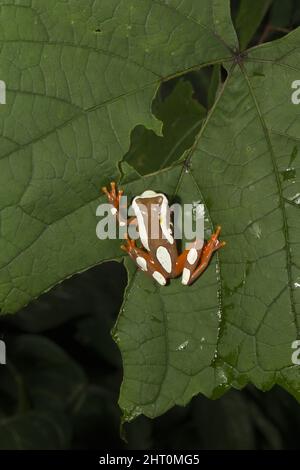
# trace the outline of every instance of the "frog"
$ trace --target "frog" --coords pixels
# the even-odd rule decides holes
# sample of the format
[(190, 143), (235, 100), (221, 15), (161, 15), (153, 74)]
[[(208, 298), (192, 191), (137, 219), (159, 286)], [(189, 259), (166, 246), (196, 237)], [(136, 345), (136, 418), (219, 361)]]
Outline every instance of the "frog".
[[(120, 221), (120, 201), (125, 191), (118, 189), (116, 182), (111, 182), (109, 187), (102, 187), (102, 191), (106, 196), (111, 206), (111, 212), (118, 219), (120, 224), (129, 227), (131, 223), (136, 226), (141, 247), (137, 245), (136, 240), (129, 237), (127, 229), (125, 236), (125, 244), (121, 244), (121, 249), (125, 251), (135, 263), (138, 269), (154, 279), (160, 286), (166, 286), (171, 279), (181, 276), (182, 284), (188, 286), (192, 284), (201, 276), (208, 266), (214, 253), (226, 245), (226, 241), (220, 241), (221, 225), (217, 226), (208, 241), (200, 244), (197, 240), (190, 244), (189, 248), (179, 253), (173, 231), (173, 226), (170, 215), (170, 208), (167, 196), (163, 193), (147, 189), (141, 194), (134, 197), (131, 203), (134, 215), (125, 221)], [(158, 237), (151, 237), (151, 226), (155, 223), (158, 228)]]

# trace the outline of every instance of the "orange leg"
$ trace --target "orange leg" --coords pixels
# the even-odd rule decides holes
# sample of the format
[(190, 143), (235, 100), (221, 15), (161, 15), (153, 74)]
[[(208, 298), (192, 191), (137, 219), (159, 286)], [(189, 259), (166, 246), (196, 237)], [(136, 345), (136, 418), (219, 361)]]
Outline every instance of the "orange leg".
[(113, 204), (114, 207), (118, 212), (119, 208), (120, 200), (123, 194), (123, 190), (117, 190), (116, 188), (116, 184), (115, 182), (111, 182), (110, 184), (111, 188), (112, 189), (108, 190), (107, 187), (102, 187), (102, 192), (107, 196), (108, 200), (111, 204)]
[(185, 266), (188, 254), (190, 250), (184, 250), (177, 258), (175, 268), (175, 277), (179, 276), (182, 272)]
[(225, 246), (227, 242), (220, 242), (218, 239), (221, 231), (221, 227), (219, 225), (216, 230), (212, 235), (208, 242), (204, 246), (202, 250), (199, 263), (194, 270), (189, 273), (186, 273), (186, 277), (182, 280), (183, 283), (189, 285), (195, 281), (205, 270), (208, 266), (214, 252)]
[(131, 224), (135, 224), (136, 226), (137, 221), (136, 217), (131, 217), (127, 220), (122, 220), (120, 214), (120, 209), (122, 209), (122, 206), (120, 206), (120, 201), (123, 195), (124, 191), (122, 190), (117, 190), (117, 187), (115, 182), (111, 182), (110, 184), (111, 188), (112, 189), (108, 190), (107, 187), (102, 187), (102, 192), (106, 195), (108, 200), (113, 206), (112, 210), (114, 215), (116, 215), (117, 218), (120, 224), (124, 226), (127, 225)]

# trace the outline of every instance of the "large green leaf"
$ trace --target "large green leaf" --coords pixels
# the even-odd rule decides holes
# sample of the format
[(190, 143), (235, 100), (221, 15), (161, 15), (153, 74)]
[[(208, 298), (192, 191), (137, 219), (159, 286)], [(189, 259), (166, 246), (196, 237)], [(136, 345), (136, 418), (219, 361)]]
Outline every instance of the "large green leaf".
[[(64, 278), (106, 259), (120, 258), (119, 242), (97, 240), (95, 233), (95, 209), (99, 202), (98, 187), (121, 175), (128, 196), (133, 196), (148, 188), (164, 191), (171, 199), (175, 196), (183, 202), (203, 201), (206, 208), (207, 235), (220, 222), (228, 245), (213, 261), (203, 277), (188, 289), (175, 279), (168, 288), (160, 288), (129, 264), (129, 283), (114, 336), (122, 352), (125, 372), (120, 401), (127, 420), (143, 413), (154, 418), (175, 404), (185, 404), (198, 392), (214, 398), (231, 386), (241, 387), (249, 381), (264, 390), (278, 382), (300, 398), (300, 368), (291, 364), (292, 344), (299, 336), (300, 271), (299, 166), (298, 107), (291, 102), (291, 83), (298, 78), (300, 29), (279, 41), (256, 48), (243, 55), (238, 53), (236, 37), (229, 17), (229, 2), (218, 0), (172, 0), (88, 1), (48, 2), (23, 0), (1, 6), (3, 77), (8, 87), (7, 105), (0, 108), (2, 129), (1, 196), (0, 289), (3, 312), (13, 311)], [(161, 81), (205, 65), (225, 64), (228, 76), (189, 153), (191, 169), (178, 163), (171, 168), (143, 177), (119, 163), (128, 150), (131, 130), (138, 124), (158, 131), (161, 127), (151, 114), (151, 102)]]
[(128, 0), (70, 0), (65, 2), (37, 0), (12, 0), (1, 5), (0, 17), (1, 75), (7, 86), (7, 104), (0, 107), (1, 148), (0, 153), (1, 223), (0, 256), (0, 305), (4, 312), (13, 312), (62, 279), (118, 254), (115, 244), (108, 242), (99, 243), (95, 235), (95, 211), (99, 201), (99, 188), (119, 175), (118, 163), (129, 148), (130, 132), (138, 124), (159, 131), (161, 126), (151, 113), (151, 102), (161, 81), (206, 64), (230, 59), (236, 39), (229, 17), (229, 6), (228, 2), (205, 0), (196, 4), (192, 1)]
[(201, 200), (206, 206), (206, 214), (211, 227), (220, 222), (223, 226), (223, 235), (228, 244), (211, 265), (205, 275), (190, 288), (184, 290), (176, 280), (167, 290), (154, 285), (139, 273), (129, 284), (115, 335), (122, 351), (125, 368), (121, 398), (126, 420), (142, 412), (150, 416), (156, 416), (175, 404), (185, 404), (198, 392), (215, 397), (230, 385), (241, 387), (249, 381), (265, 391), (278, 382), (300, 399), (300, 380), (299, 367), (291, 362), (292, 344), (299, 337), (300, 311), (300, 256), (299, 239), (300, 221), (299, 214), (300, 202), (299, 165), (298, 108), (291, 102), (292, 82), (297, 79), (299, 56), (297, 48), (300, 37), (300, 29), (284, 39), (255, 49), (229, 69), (228, 78), (191, 151), (192, 170), (188, 173), (179, 166), (143, 181), (143, 187), (165, 188), (167, 194), (179, 196), (183, 202)]

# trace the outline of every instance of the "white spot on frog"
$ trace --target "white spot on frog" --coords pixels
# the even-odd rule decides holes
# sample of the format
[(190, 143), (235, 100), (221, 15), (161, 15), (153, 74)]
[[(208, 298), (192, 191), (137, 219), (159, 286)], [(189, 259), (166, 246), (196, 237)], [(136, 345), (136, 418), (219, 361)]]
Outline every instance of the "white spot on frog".
[(198, 256), (198, 252), (197, 251), (195, 248), (192, 248), (189, 252), (187, 257), (187, 261), (192, 265), (196, 262)]
[(159, 284), (164, 285), (166, 284), (166, 280), (162, 274), (157, 271), (153, 271), (155, 272), (152, 275), (153, 277)]
[(189, 281), (190, 277), (190, 270), (186, 268), (183, 269), (182, 278), (182, 284), (187, 285)]
[(136, 261), (138, 265), (143, 271), (147, 271), (147, 264), (146, 260), (142, 257), (138, 256), (136, 259)]
[(156, 252), (156, 256), (161, 265), (165, 270), (166, 272), (171, 273), (172, 267), (172, 262), (171, 257), (166, 247), (162, 246), (159, 246)]

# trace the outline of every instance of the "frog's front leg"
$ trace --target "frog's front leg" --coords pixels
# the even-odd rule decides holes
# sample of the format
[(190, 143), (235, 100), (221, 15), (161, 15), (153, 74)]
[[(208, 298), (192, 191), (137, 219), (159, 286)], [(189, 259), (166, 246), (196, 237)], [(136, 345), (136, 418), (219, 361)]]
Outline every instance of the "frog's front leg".
[(183, 254), (183, 259), (185, 258), (183, 263), (182, 278), (182, 284), (189, 285), (193, 283), (205, 270), (209, 264), (214, 252), (225, 246), (226, 242), (220, 242), (218, 238), (222, 229), (219, 225), (209, 240), (200, 250), (195, 247), (197, 246), (191, 248), (190, 250), (186, 250)]
[(110, 191), (106, 186), (102, 187), (102, 192), (106, 195), (109, 202), (113, 205), (112, 212), (115, 216), (119, 211), (120, 201), (123, 194), (123, 190), (117, 190), (115, 182), (111, 182), (110, 185), (111, 186)]
[[(120, 212), (121, 207), (120, 204), (124, 191), (122, 190), (117, 190), (117, 187), (115, 182), (111, 182), (110, 184), (111, 188), (109, 190), (106, 186), (102, 187), (102, 191), (106, 196), (108, 200), (112, 205), (111, 211), (113, 215), (115, 215), (120, 225), (121, 226), (125, 226), (130, 224), (134, 224), (138, 223), (136, 217), (130, 217), (129, 219), (125, 220), (121, 219)], [(126, 209), (126, 206), (124, 206), (124, 209)]]
[(163, 273), (159, 265), (153, 259), (150, 253), (141, 248), (137, 247), (135, 240), (130, 239), (127, 234), (126, 239), (126, 244), (121, 246), (122, 249), (128, 253), (131, 258), (136, 264), (139, 268), (154, 279), (161, 285), (166, 285), (167, 279)]

